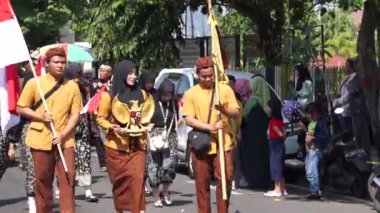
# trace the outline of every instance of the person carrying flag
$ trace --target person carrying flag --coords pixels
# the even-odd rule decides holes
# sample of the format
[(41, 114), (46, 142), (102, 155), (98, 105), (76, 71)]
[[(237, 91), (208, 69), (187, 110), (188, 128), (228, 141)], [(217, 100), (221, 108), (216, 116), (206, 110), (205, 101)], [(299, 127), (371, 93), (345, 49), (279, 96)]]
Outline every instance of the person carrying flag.
[[(209, 133), (212, 140), (207, 142), (212, 143), (207, 151), (201, 153), (196, 151), (193, 143), (191, 144), (192, 148), (191, 156), (193, 160), (193, 164), (195, 171), (195, 180), (198, 210), (198, 213), (211, 213), (210, 194), (210, 184), (212, 176), (210, 171), (215, 174), (216, 182), (217, 213), (228, 213), (229, 199), (232, 186), (233, 174), (233, 164), (232, 151), (234, 144), (228, 129), (228, 123), (229, 119), (234, 119), (238, 118), (240, 112), (240, 108), (233, 92), (229, 85), (223, 83), (219, 83), (220, 97), (220, 102), (213, 101), (217, 98), (212, 94), (215, 92), (214, 83), (215, 76), (213, 60), (209, 57), (198, 58), (196, 65), (196, 71), (199, 78), (199, 84), (194, 86), (187, 91), (184, 96), (184, 102), (183, 113), (186, 123), (195, 130)], [(221, 166), (217, 142), (217, 133), (218, 129), (223, 129), (223, 136), (226, 174), (227, 196), (227, 200), (224, 200), (222, 194), (222, 181)], [(219, 119), (217, 111), (221, 112), (221, 119)]]
[[(37, 86), (37, 79), (30, 80), (26, 85), (18, 101), (17, 113), (31, 120), (31, 123), (26, 135), (25, 144), (31, 148), (35, 167), (36, 199), (37, 212), (52, 212), (53, 208), (53, 194), (52, 185), (54, 178), (55, 169), (56, 169), (60, 188), (60, 212), (75, 212), (74, 192), (75, 180), (75, 155), (74, 148), (75, 140), (74, 131), (79, 119), (82, 103), (80, 91), (78, 86), (75, 82), (66, 80), (64, 77), (67, 60), (66, 54), (63, 48), (51, 48), (46, 53), (46, 66), (48, 74), (38, 78), (47, 103), (48, 108), (52, 114), (46, 112), (43, 106), (40, 105), (37, 109), (32, 109), (32, 106), (41, 99)], [(57, 146), (61, 146), (64, 158), (68, 171), (65, 171), (59, 155)], [(57, 132), (54, 138), (52, 130), (48, 124), (53, 121)]]

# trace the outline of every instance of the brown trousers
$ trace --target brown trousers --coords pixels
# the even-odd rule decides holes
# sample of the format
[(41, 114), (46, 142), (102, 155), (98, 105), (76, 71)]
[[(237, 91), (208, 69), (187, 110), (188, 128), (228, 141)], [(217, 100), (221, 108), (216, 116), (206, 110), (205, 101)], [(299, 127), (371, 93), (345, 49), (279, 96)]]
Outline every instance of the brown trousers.
[(107, 168), (109, 175), (110, 180), (113, 186), (113, 193), (115, 209), (118, 211), (129, 211), (133, 213), (138, 213), (141, 211), (145, 211), (145, 202), (144, 185), (145, 167), (146, 155), (145, 151), (141, 150), (137, 150), (132, 152), (126, 152), (113, 149), (105, 147), (105, 156)]
[(45, 151), (33, 149), (32, 150), (33, 157), (35, 165), (36, 203), (37, 213), (49, 213), (53, 212), (53, 189), (52, 185), (54, 180), (55, 172), (58, 177), (60, 193), (60, 213), (74, 213), (75, 211), (74, 189), (75, 185), (75, 156), (74, 147), (62, 149), (68, 170), (67, 174), (65, 171), (59, 155), (58, 150), (55, 145), (51, 151)]
[(196, 190), (198, 209), (198, 213), (211, 213), (210, 192), (210, 185), (213, 172), (216, 182), (216, 189), (217, 211), (219, 213), (227, 213), (228, 211), (231, 189), (233, 177), (233, 163), (232, 154), (230, 150), (225, 153), (226, 178), (227, 188), (227, 200), (223, 200), (222, 193), (222, 188), (220, 167), (219, 154), (209, 155), (204, 155), (200, 156), (192, 153), (193, 167), (195, 171), (195, 180)]

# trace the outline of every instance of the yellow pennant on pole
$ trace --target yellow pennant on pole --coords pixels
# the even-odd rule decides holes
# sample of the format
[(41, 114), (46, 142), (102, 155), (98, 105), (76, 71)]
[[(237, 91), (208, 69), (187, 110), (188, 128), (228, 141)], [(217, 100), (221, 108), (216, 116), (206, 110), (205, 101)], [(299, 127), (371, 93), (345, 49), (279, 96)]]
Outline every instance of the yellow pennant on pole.
[[(208, 19), (211, 29), (212, 57), (214, 62), (215, 80), (215, 86), (216, 102), (220, 104), (220, 93), (219, 82), (227, 83), (228, 79), (224, 71), (224, 66), (222, 56), (222, 52), (220, 47), (218, 31), (217, 26), (217, 22), (212, 7), (211, 0), (208, 0), (209, 10), (209, 19)], [(218, 147), (220, 166), (222, 193), (223, 200), (228, 200), (226, 173), (225, 158), (224, 145), (223, 130), (218, 128)], [(222, 115), (218, 111), (218, 119), (221, 120)]]
[(217, 26), (218, 28), (218, 24), (213, 10), (212, 9), (209, 11), (208, 22), (211, 28), (211, 40), (212, 52), (211, 50), (213, 60), (216, 68), (215, 72), (216, 72), (219, 82), (223, 82), (227, 83), (228, 79), (225, 73), (224, 66), (220, 44), (219, 36)]

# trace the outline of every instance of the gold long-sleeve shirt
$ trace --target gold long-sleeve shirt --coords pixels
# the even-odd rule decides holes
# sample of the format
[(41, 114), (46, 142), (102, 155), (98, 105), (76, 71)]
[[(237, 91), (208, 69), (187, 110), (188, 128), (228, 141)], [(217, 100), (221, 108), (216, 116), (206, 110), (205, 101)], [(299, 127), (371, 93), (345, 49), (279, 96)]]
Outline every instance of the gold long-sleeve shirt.
[[(131, 146), (132, 141), (138, 145), (141, 149), (145, 150), (147, 146), (147, 135), (145, 132), (142, 136), (136, 137), (130, 137), (126, 135), (120, 135), (114, 132), (112, 129), (115, 125), (121, 125), (115, 118), (112, 114), (112, 107), (123, 107), (123, 104), (114, 104), (119, 101), (117, 99), (113, 101), (109, 93), (108, 92), (104, 92), (101, 97), (98, 110), (97, 121), (101, 129), (104, 130), (106, 136), (105, 145), (106, 147), (118, 150), (127, 152), (131, 151)], [(144, 102), (154, 102), (151, 96), (147, 96), (145, 92), (143, 92)], [(124, 111), (128, 114), (127, 109), (114, 110), (117, 111)], [(151, 110), (154, 110), (154, 104), (153, 106)]]

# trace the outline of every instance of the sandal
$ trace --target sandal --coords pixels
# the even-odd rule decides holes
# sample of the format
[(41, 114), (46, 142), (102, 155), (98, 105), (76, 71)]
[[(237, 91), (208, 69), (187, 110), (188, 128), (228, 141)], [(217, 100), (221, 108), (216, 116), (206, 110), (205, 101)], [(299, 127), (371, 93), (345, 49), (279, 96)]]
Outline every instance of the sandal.
[(152, 195), (152, 193), (145, 185), (145, 197), (148, 197)]
[(153, 206), (156, 208), (162, 208), (163, 206), (162, 201), (160, 200), (158, 200), (154, 202)]
[(57, 190), (55, 192), (55, 198), (58, 199), (60, 198), (60, 192), (61, 191)]
[(269, 191), (265, 193), (264, 196), (269, 197), (280, 197), (283, 195), (280, 193), (278, 193), (274, 191)]
[(169, 206), (172, 205), (173, 202), (171, 201), (170, 197), (166, 197), (165, 195), (164, 200), (165, 205)]
[(88, 202), (93, 203), (94, 203), (98, 202), (99, 198), (96, 196), (92, 195), (90, 196), (86, 196), (85, 200)]

